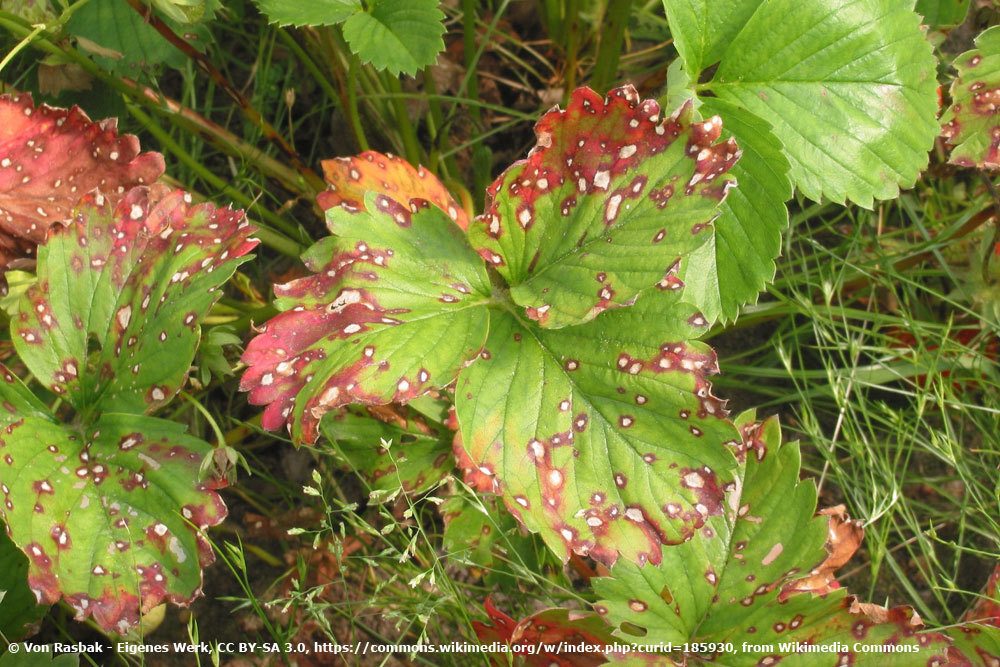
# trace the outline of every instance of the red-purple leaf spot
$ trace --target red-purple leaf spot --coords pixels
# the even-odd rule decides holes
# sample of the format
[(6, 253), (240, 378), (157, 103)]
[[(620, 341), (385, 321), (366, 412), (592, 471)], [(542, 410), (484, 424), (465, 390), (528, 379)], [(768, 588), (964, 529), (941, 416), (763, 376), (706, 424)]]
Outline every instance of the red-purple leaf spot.
[(992, 27), (976, 37), (976, 48), (959, 55), (953, 63), (958, 73), (950, 88), (952, 103), (942, 116), (942, 135), (952, 148), (949, 162), (966, 167), (976, 167), (993, 170), (1000, 169), (1000, 28)]
[(159, 153), (140, 153), (138, 138), (132, 135), (118, 135), (116, 119), (93, 122), (77, 107), (61, 109), (42, 104), (36, 107), (28, 94), (0, 96), (0, 271), (12, 260), (21, 257), (34, 257), (34, 246), (43, 241), (50, 225), (68, 222), (73, 208), (82, 196), (97, 189), (114, 202), (133, 186), (153, 184), (164, 171), (164, 161)]
[(415, 167), (398, 156), (371, 151), (366, 151), (356, 156), (336, 158), (321, 162), (325, 177), (330, 189), (317, 195), (317, 202), (324, 211), (344, 204), (355, 209), (363, 208), (366, 194), (372, 192), (383, 195), (406, 211), (413, 199), (428, 201), (441, 209), (463, 230), (468, 227), (469, 219), (467, 214), (436, 176), (421, 166)]
[(469, 236), (480, 255), (511, 284), (511, 297), (544, 327), (556, 328), (588, 321), (606, 309), (630, 305), (640, 291), (659, 282), (677, 260), (703, 243), (722, 200), (733, 181), (727, 172), (740, 156), (734, 141), (718, 142), (722, 124), (717, 116), (696, 123), (690, 103), (664, 119), (655, 100), (642, 100), (631, 86), (612, 90), (604, 99), (588, 88), (575, 90), (566, 108), (549, 111), (536, 125), (537, 144), (526, 159), (514, 164), (489, 187), (486, 210), (470, 224)]
[(275, 287), (278, 308), (283, 312), (263, 325), (242, 356), (248, 367), (240, 383), (252, 404), (266, 405), (261, 424), (273, 430), (285, 423), (296, 442), (314, 443), (323, 414), (348, 403), (379, 404), (404, 403), (453, 381), (459, 370), (477, 355), (485, 339), (488, 319), (484, 303), (492, 291), (483, 265), (467, 243), (461, 230), (442, 210), (413, 199), (406, 208), (390, 197), (369, 193), (362, 207), (345, 202), (327, 212), (329, 226), (337, 236), (321, 240), (302, 257), (312, 275)]
[(37, 378), (80, 410), (97, 411), (103, 406), (118, 411), (140, 413), (153, 410), (170, 400), (183, 384), (200, 336), (199, 322), (219, 296), (218, 290), (257, 243), (242, 212), (207, 204), (193, 205), (189, 194), (160, 187), (132, 189), (114, 203), (102, 193), (87, 194), (74, 209), (69, 225), (52, 228), (48, 241), (39, 248), (37, 282), (23, 295), (11, 324), (16, 349)]

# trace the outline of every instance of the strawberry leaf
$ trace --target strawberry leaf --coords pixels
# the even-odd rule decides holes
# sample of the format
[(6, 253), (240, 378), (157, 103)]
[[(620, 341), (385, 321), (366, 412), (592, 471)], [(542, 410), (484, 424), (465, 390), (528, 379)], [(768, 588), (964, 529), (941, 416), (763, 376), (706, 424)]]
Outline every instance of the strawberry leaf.
[(721, 214), (714, 222), (714, 238), (694, 251), (682, 262), (680, 277), (685, 285), (684, 298), (697, 307), (709, 321), (731, 321), (736, 319), (741, 305), (756, 302), (759, 293), (773, 277), (775, 269), (774, 258), (778, 256), (781, 245), (781, 234), (788, 224), (788, 214), (785, 202), (793, 195), (788, 175), (788, 162), (782, 153), (781, 144), (765, 121), (739, 108), (713, 97), (704, 101), (699, 110), (705, 115), (716, 114), (725, 118), (724, 134), (735, 136), (743, 155), (730, 171), (738, 185), (730, 191), (721, 206)]
[(0, 450), (0, 489), (4, 493), (2, 512), (13, 541), (29, 556), (28, 581), (40, 604), (52, 604), (63, 598), (75, 611), (78, 621), (91, 616), (105, 631), (124, 633), (138, 622), (141, 614), (168, 600), (184, 606), (201, 593), (201, 568), (214, 560), (202, 530), (222, 522), (227, 510), (210, 482), (194, 485), (202, 459), (213, 450), (209, 444), (185, 434), (183, 425), (137, 415), (103, 414), (90, 432), (59, 424), (10, 372), (1, 368), (0, 392), (5, 408), (0, 410), (0, 424), (6, 427)]
[(561, 644), (576, 647), (582, 644), (606, 646), (617, 642), (610, 629), (601, 618), (590, 612), (572, 611), (559, 608), (543, 610), (518, 621), (499, 610), (488, 597), (484, 606), (491, 623), (473, 621), (473, 628), (481, 644), (506, 643), (511, 649), (495, 655), (500, 664), (507, 664), (508, 656), (512, 653), (523, 656), (525, 664), (534, 667), (586, 667), (606, 664), (606, 657), (602, 652), (570, 650), (558, 650)]
[[(669, 657), (681, 664), (706, 664), (719, 660), (728, 665), (774, 664), (789, 654), (802, 653), (799, 644), (835, 645), (844, 665), (868, 656), (869, 651), (860, 652), (857, 645), (886, 647), (885, 664), (912, 664), (918, 651), (920, 664), (943, 658), (948, 642), (941, 634), (920, 632), (919, 618), (908, 608), (887, 609), (861, 604), (841, 590), (826, 590), (823, 596), (794, 591), (796, 578), (809, 573), (827, 559), (828, 518), (815, 515), (817, 493), (812, 482), (799, 482), (800, 456), (796, 443), (781, 444), (776, 418), (755, 426), (747, 414), (739, 420), (747, 437), (736, 451), (742, 462), (734, 484), (728, 489), (724, 512), (709, 519), (690, 541), (664, 549), (660, 563), (641, 566), (621, 558), (611, 570), (611, 576), (593, 581), (600, 600), (594, 608), (618, 629), (617, 635), (647, 644), (704, 642), (733, 643), (738, 650), (725, 652), (676, 652)], [(823, 665), (836, 660), (830, 652)]]
[(314, 0), (310, 2), (302, 2), (298, 0), (254, 0), (261, 12), (273, 23), (283, 26), (291, 25), (296, 27), (333, 25), (342, 22), (354, 13), (362, 10), (360, 0)]
[(493, 312), (490, 334), (480, 360), (463, 371), (456, 388), (456, 406), (464, 447), (477, 472), (491, 482), (512, 513), (531, 530), (539, 532), (550, 548), (565, 560), (573, 551), (612, 564), (620, 552), (629, 560), (659, 562), (662, 546), (687, 540), (710, 517), (722, 513), (722, 494), (735, 462), (722, 443), (738, 439), (738, 433), (724, 417), (723, 403), (711, 395), (707, 375), (716, 372), (715, 355), (708, 347), (691, 340), (704, 331), (704, 320), (673, 291), (654, 288), (641, 296), (633, 307), (610, 311), (584, 325), (550, 331), (502, 312)]
[(424, 418), (412, 410), (401, 408), (396, 411), (397, 417), (391, 422), (378, 419), (357, 408), (346, 408), (326, 417), (322, 422), (321, 429), (336, 451), (350, 466), (367, 480), (372, 490), (391, 492), (401, 489), (408, 493), (418, 494), (432, 489), (454, 469), (454, 458), (451, 451), (452, 432), (441, 425)]
[(941, 119), (943, 126), (942, 134), (953, 148), (949, 162), (961, 166), (1000, 169), (1000, 26), (994, 26), (978, 36), (975, 43), (977, 48), (964, 53), (956, 58), (953, 64), (958, 74), (951, 86), (952, 105), (947, 109)]
[(422, 167), (415, 168), (407, 161), (397, 156), (383, 154), (373, 151), (366, 151), (355, 157), (336, 158), (322, 162), (324, 176), (330, 187), (317, 196), (317, 201), (324, 211), (344, 203), (356, 208), (364, 207), (364, 200), (366, 192), (378, 192), (405, 207), (414, 199), (426, 200), (444, 211), (461, 229), (467, 229), (469, 222), (468, 215), (452, 196), (436, 176)]
[(489, 321), (484, 307), (492, 292), (485, 267), (468, 245), (460, 229), (445, 213), (421, 200), (414, 200), (409, 208), (387, 196), (369, 193), (361, 210), (346, 202), (327, 211), (328, 226), (337, 236), (323, 239), (306, 252), (302, 259), (314, 275), (275, 287), (276, 305), (283, 312), (268, 322), (248, 345), (243, 360), (249, 365), (240, 383), (252, 403), (266, 406), (262, 420), (263, 428), (274, 429), (286, 423), (295, 442), (315, 443), (320, 418), (328, 411), (349, 403), (381, 404), (407, 401), (452, 382), (460, 369), (483, 347)]
[[(700, 88), (703, 99), (714, 97), (739, 107), (769, 122), (784, 146), (794, 185), (810, 199), (850, 200), (870, 208), (873, 200), (897, 197), (900, 187), (910, 187), (926, 163), (937, 132), (936, 68), (932, 50), (921, 29), (919, 16), (912, 11), (912, 2), (885, 0), (859, 3), (848, 0), (664, 0), (664, 5), (676, 43), (692, 80), (699, 81), (701, 72), (718, 63), (713, 78)], [(723, 124), (730, 119), (722, 113)]]
[(107, 411), (144, 413), (167, 403), (183, 384), (200, 337), (200, 320), (219, 296), (218, 288), (230, 277), (257, 241), (248, 237), (252, 230), (241, 212), (205, 205), (191, 206), (187, 194), (137, 188), (129, 192), (114, 207), (101, 193), (82, 200), (69, 227), (55, 228), (48, 243), (39, 249), (38, 281), (20, 298), (17, 315), (12, 318), (12, 336), (18, 353), (38, 380), (86, 415)]
[(586, 88), (575, 90), (566, 109), (551, 110), (536, 125), (537, 144), (526, 160), (514, 164), (489, 187), (486, 210), (469, 228), (469, 237), (481, 256), (509, 282), (512, 299), (544, 327), (555, 328), (587, 322), (606, 309), (629, 305), (640, 291), (660, 281), (677, 260), (709, 239), (710, 224), (733, 180), (726, 172), (740, 155), (734, 142), (716, 143), (722, 130), (718, 117), (694, 124), (692, 107), (687, 103), (668, 119), (661, 120), (655, 100), (641, 101), (632, 86), (612, 90), (605, 99)]
[(939, 29), (957, 26), (964, 22), (972, 0), (916, 0), (915, 11), (924, 18), (924, 23), (934, 28)]
[(443, 35), (445, 31), (443, 23), (445, 16), (438, 6), (438, 0), (369, 0), (368, 11), (356, 11), (344, 21), (343, 28), (344, 37), (351, 49), (363, 62), (371, 64), (375, 69), (388, 71), (392, 75), (404, 74), (415, 75), (420, 69), (433, 64), (438, 53), (444, 49)]
[(118, 135), (115, 118), (94, 123), (80, 108), (59, 109), (43, 105), (35, 106), (29, 94), (17, 96), (0, 95), (0, 256), (0, 272), (11, 259), (34, 256), (34, 246), (44, 240), (48, 229), (54, 223), (68, 221), (73, 207), (81, 197), (95, 189), (100, 189), (105, 196), (116, 201), (127, 190), (137, 185), (153, 184), (164, 171), (164, 159), (157, 153), (139, 153), (139, 141), (134, 135)]

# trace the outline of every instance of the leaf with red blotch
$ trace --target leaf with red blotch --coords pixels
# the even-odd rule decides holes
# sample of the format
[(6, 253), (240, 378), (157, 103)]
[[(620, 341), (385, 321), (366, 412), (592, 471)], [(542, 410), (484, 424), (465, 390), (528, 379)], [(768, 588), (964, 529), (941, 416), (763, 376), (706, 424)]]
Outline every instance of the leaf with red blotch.
[(2, 515), (12, 539), (29, 558), (28, 583), (42, 605), (64, 600), (75, 610), (78, 621), (90, 617), (105, 631), (123, 633), (138, 624), (141, 614), (166, 601), (185, 606), (201, 593), (202, 568), (213, 561), (213, 554), (203, 532), (223, 520), (227, 511), (215, 489), (223, 483), (218, 480), (197, 481), (201, 461), (213, 448), (207, 443), (185, 434), (183, 425), (144, 416), (106, 413), (84, 428), (61, 424), (8, 369), (0, 367), (0, 427), (4, 427), (0, 448), (0, 489), (3, 493)]
[(114, 201), (134, 186), (153, 184), (164, 171), (164, 161), (159, 153), (140, 153), (138, 138), (132, 135), (118, 135), (116, 119), (108, 119), (94, 123), (80, 108), (61, 109), (42, 104), (36, 107), (28, 94), (0, 96), (0, 273), (14, 258), (34, 256), (34, 246), (43, 241), (50, 225), (68, 221), (73, 208), (82, 196), (96, 189)]
[(467, 228), (469, 223), (468, 214), (456, 201), (437, 177), (422, 166), (415, 168), (407, 161), (397, 156), (373, 151), (365, 151), (357, 156), (337, 158), (321, 162), (329, 189), (317, 195), (317, 202), (324, 211), (343, 204), (356, 208), (363, 208), (366, 193), (373, 192), (386, 196), (404, 207), (408, 207), (411, 200), (418, 199), (427, 201), (441, 209), (463, 230)]
[(1000, 169), (1000, 26), (994, 26), (976, 37), (976, 48), (958, 56), (953, 63), (958, 73), (951, 86), (952, 104), (941, 117), (942, 135), (953, 148), (949, 161), (956, 165), (989, 169)]
[(531, 531), (538, 532), (552, 551), (565, 561), (573, 553), (587, 555), (609, 566), (620, 556), (636, 562), (659, 561), (663, 544), (676, 544), (690, 538), (711, 517), (722, 514), (725, 489), (731, 484), (736, 461), (724, 444), (738, 442), (740, 433), (725, 417), (724, 403), (712, 395), (708, 377), (717, 371), (715, 353), (694, 339), (705, 331), (705, 322), (666, 280), (663, 287), (645, 291), (632, 307), (610, 310), (587, 324), (550, 331), (501, 311), (491, 311), (489, 338), (478, 362), (463, 370), (455, 389), (456, 409), (466, 458), (461, 468), (471, 470), (481, 491), (485, 483), (503, 498), (508, 509)]
[[(727, 490), (724, 512), (709, 519), (690, 541), (663, 549), (661, 563), (642, 566), (620, 558), (608, 577), (593, 581), (599, 599), (594, 608), (615, 627), (618, 638), (642, 644), (702, 644), (706, 648), (678, 649), (667, 657), (682, 665), (725, 664), (734, 667), (777, 664), (795, 655), (795, 664), (859, 664), (877, 654), (881, 665), (943, 664), (950, 643), (944, 634), (921, 631), (921, 621), (911, 609), (903, 607), (889, 609), (860, 603), (841, 589), (825, 588), (823, 595), (792, 591), (793, 583), (843, 555), (836, 552), (842, 536), (829, 537), (829, 517), (815, 514), (817, 496), (814, 483), (799, 481), (800, 457), (797, 443), (782, 443), (776, 417), (743, 432), (749, 436), (736, 450), (741, 464), (734, 484)], [(832, 647), (830, 653), (816, 653), (798, 648), (811, 643)], [(746, 412), (735, 421), (744, 428), (754, 422), (754, 414)], [(737, 651), (724, 649), (731, 642)]]
[(257, 242), (242, 212), (204, 204), (191, 206), (189, 196), (179, 191), (165, 194), (162, 188), (133, 188), (114, 205), (102, 194), (88, 195), (77, 205), (70, 226), (53, 228), (47, 242), (39, 248), (37, 281), (20, 299), (10, 329), (18, 354), (38, 380), (87, 416), (105, 411), (146, 413), (168, 402), (181, 387), (189, 369), (200, 335), (200, 321), (219, 296), (218, 288), (227, 281)]
[(489, 318), (486, 308), (492, 290), (484, 265), (469, 246), (461, 230), (442, 210), (416, 199), (407, 207), (387, 196), (368, 193), (363, 208), (344, 203), (327, 211), (328, 226), (335, 235), (319, 241), (302, 256), (305, 264), (314, 275), (275, 287), (277, 309), (284, 311), (266, 323), (248, 345), (242, 359), (249, 365), (241, 380), (241, 390), (248, 391), (251, 404), (266, 405), (261, 426), (272, 431), (285, 423), (296, 443), (315, 443), (320, 419), (327, 412), (349, 403), (378, 404), (403, 403), (451, 383), (461, 368), (476, 356), (486, 338)]
[(658, 283), (676, 262), (711, 237), (711, 221), (720, 213), (720, 204), (733, 181), (727, 172), (740, 156), (734, 140), (718, 143), (722, 127), (718, 117), (695, 123), (690, 102), (663, 120), (655, 100), (641, 100), (632, 86), (612, 90), (604, 99), (588, 88), (574, 90), (566, 109), (551, 110), (536, 125), (537, 144), (527, 158), (509, 167), (489, 188), (485, 212), (471, 223), (468, 234), (479, 254), (509, 282), (513, 301), (527, 309), (527, 315), (549, 329), (588, 322), (604, 310), (630, 305), (640, 291)]
[[(593, 646), (603, 646), (614, 644), (617, 639), (611, 632), (611, 628), (598, 616), (591, 612), (571, 611), (559, 608), (542, 610), (518, 622), (498, 609), (488, 596), (484, 605), (491, 624), (473, 621), (473, 628), (481, 644), (501, 643), (509, 646), (511, 650), (493, 655), (494, 665), (507, 665), (511, 653), (523, 657), (523, 664), (533, 667), (582, 667), (604, 665), (610, 656), (602, 651), (580, 651), (575, 648), (582, 644)], [(574, 647), (573, 649), (560, 651), (560, 643)]]

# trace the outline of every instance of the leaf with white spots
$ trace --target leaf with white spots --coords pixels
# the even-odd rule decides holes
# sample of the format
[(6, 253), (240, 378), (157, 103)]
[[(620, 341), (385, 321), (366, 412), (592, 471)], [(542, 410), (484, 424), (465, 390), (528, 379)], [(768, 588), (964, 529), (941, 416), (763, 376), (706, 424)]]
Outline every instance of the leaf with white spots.
[(742, 305), (754, 302), (774, 275), (776, 258), (781, 248), (781, 234), (788, 225), (788, 213), (785, 203), (793, 194), (788, 176), (788, 162), (782, 152), (781, 144), (765, 121), (739, 108), (714, 98), (707, 98), (699, 110), (705, 115), (717, 114), (725, 118), (724, 134), (735, 136), (743, 155), (730, 172), (737, 179), (737, 187), (731, 190), (722, 204), (720, 216), (714, 222), (714, 236), (711, 241), (694, 250), (682, 263), (679, 275), (685, 286), (684, 298), (699, 308), (709, 321), (733, 321)]
[(910, 0), (663, 0), (670, 27), (692, 81), (699, 81), (704, 71), (717, 64), (711, 80), (699, 86), (701, 99), (719, 98), (769, 122), (782, 143), (789, 162), (792, 183), (812, 200), (852, 201), (870, 208), (874, 199), (896, 198), (901, 187), (911, 187), (926, 164), (937, 133), (936, 61)]
[[(710, 654), (674, 652), (670, 657), (679, 664), (718, 664), (730, 666), (781, 664), (855, 664), (871, 657), (854, 649), (856, 642), (873, 646), (893, 644), (920, 651), (919, 664), (931, 664), (934, 656), (942, 659), (948, 643), (941, 634), (920, 632), (919, 618), (908, 608), (887, 609), (859, 603), (842, 589), (818, 595), (793, 591), (796, 581), (824, 562), (827, 556), (828, 517), (815, 515), (817, 495), (812, 481), (799, 481), (800, 455), (796, 443), (782, 444), (776, 417), (755, 425), (748, 414), (737, 420), (745, 436), (735, 451), (742, 464), (723, 501), (724, 511), (706, 521), (690, 541), (663, 549), (660, 563), (641, 566), (622, 558), (612, 568), (610, 576), (592, 582), (599, 599), (594, 608), (616, 628), (619, 638), (642, 643), (733, 642), (739, 651)], [(843, 645), (843, 650), (830, 653), (802, 653), (781, 643)], [(914, 665), (914, 653), (878, 653), (879, 665)]]
[(480, 360), (462, 372), (454, 393), (464, 449), (475, 467), (502, 497), (509, 510), (564, 560), (574, 551), (610, 565), (621, 553), (627, 560), (659, 562), (663, 545), (679, 543), (691, 537), (711, 517), (721, 514), (724, 489), (731, 482), (735, 459), (723, 444), (739, 440), (738, 432), (725, 417), (724, 403), (713, 397), (707, 377), (718, 370), (712, 349), (692, 339), (704, 331), (704, 319), (677, 296), (666, 279), (663, 286), (642, 294), (634, 306), (606, 312), (587, 324), (550, 331), (502, 312), (492, 312), (490, 336)]
[(453, 433), (442, 425), (425, 418), (411, 409), (404, 407), (396, 409), (391, 417), (386, 415), (384, 420), (355, 407), (348, 407), (326, 416), (321, 425), (321, 430), (337, 453), (353, 469), (364, 477), (373, 490), (391, 492), (401, 489), (408, 493), (419, 494), (433, 488), (454, 469), (455, 462), (451, 446)]
[(104, 414), (87, 430), (59, 423), (8, 370), (0, 368), (0, 425), (5, 426), (0, 444), (0, 510), (14, 542), (29, 557), (28, 583), (42, 605), (64, 600), (74, 609), (79, 620), (91, 617), (104, 631), (124, 633), (139, 622), (141, 614), (166, 601), (186, 605), (201, 593), (202, 568), (214, 559), (203, 530), (222, 522), (227, 510), (215, 490), (220, 481), (197, 482), (201, 460), (213, 450), (209, 444), (188, 435), (180, 424), (134, 415)]
[(323, 172), (329, 188), (317, 196), (317, 202), (324, 211), (343, 204), (358, 208), (363, 208), (365, 196), (368, 192), (374, 192), (388, 197), (406, 208), (412, 199), (419, 199), (430, 202), (446, 213), (461, 229), (467, 229), (469, 222), (468, 215), (436, 176), (421, 166), (416, 168), (399, 156), (371, 151), (365, 151), (357, 156), (336, 158), (322, 162)]
[(80, 108), (61, 109), (42, 104), (35, 107), (30, 95), (23, 94), (18, 96), (0, 95), (0, 273), (12, 259), (34, 256), (34, 246), (45, 239), (48, 228), (55, 223), (68, 222), (72, 209), (82, 196), (97, 188), (109, 199), (116, 200), (134, 186), (154, 183), (164, 171), (163, 157), (157, 153), (140, 153), (138, 139), (132, 135), (118, 135), (115, 118), (93, 123)]
[(240, 383), (252, 404), (266, 405), (261, 424), (272, 431), (286, 424), (295, 442), (314, 443), (319, 435), (319, 421), (326, 412), (350, 403), (376, 404), (403, 403), (451, 383), (461, 368), (478, 354), (486, 338), (489, 318), (485, 307), (492, 291), (484, 265), (469, 246), (461, 230), (446, 213), (422, 200), (412, 200), (407, 206), (387, 196), (368, 193), (362, 209), (345, 202), (327, 211), (328, 225), (336, 235), (319, 241), (302, 258), (312, 275), (275, 287), (277, 309), (284, 311), (266, 323), (247, 347), (242, 359), (249, 365)]
[(528, 316), (549, 329), (587, 322), (605, 310), (629, 305), (640, 291), (657, 283), (678, 260), (710, 238), (711, 223), (720, 211), (720, 204), (733, 181), (727, 172), (740, 156), (734, 141), (718, 142), (723, 127), (717, 116), (695, 123), (693, 108), (687, 103), (669, 118), (660, 118), (660, 108), (654, 100), (641, 100), (631, 85), (611, 91), (605, 99), (585, 87), (574, 91), (566, 108), (549, 111), (536, 125), (537, 144), (527, 158), (512, 165), (489, 188), (485, 212), (470, 224), (469, 236), (480, 255), (508, 281), (513, 302), (526, 308)]
[(953, 64), (958, 73), (951, 86), (952, 105), (947, 109), (941, 119), (943, 126), (942, 134), (952, 147), (950, 162), (962, 166), (1000, 170), (1000, 26), (994, 26), (976, 37), (976, 48), (957, 57)]
[(38, 380), (86, 416), (109, 410), (142, 413), (167, 403), (182, 386), (200, 338), (200, 321), (220, 295), (218, 290), (257, 243), (242, 212), (189, 203), (190, 197), (181, 192), (164, 193), (162, 188), (134, 188), (114, 205), (102, 194), (89, 195), (79, 203), (68, 226), (53, 228), (48, 241), (39, 248), (37, 282), (20, 298), (17, 314), (11, 319), (11, 332), (18, 354)]

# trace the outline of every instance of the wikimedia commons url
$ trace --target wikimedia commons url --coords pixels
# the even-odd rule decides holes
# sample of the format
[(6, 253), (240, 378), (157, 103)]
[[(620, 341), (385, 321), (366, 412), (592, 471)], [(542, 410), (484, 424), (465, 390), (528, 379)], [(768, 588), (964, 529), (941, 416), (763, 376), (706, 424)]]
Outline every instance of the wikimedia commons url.
[(361, 641), (353, 643), (315, 642), (278, 643), (272, 642), (165, 642), (159, 643), (120, 641), (111, 643), (45, 643), (18, 642), (7, 645), (10, 654), (86, 654), (92, 657), (103, 655), (141, 656), (160, 654), (239, 655), (264, 654), (353, 656), (387, 654), (494, 654), (549, 655), (572, 654), (666, 654), (678, 652), (698, 654), (761, 654), (786, 655), (796, 653), (911, 653), (920, 651), (919, 646), (894, 644), (841, 643), (815, 644), (792, 642), (780, 642), (773, 644), (703, 643), (677, 644), (661, 643), (640, 645), (626, 644), (600, 644), (581, 642), (526, 643), (511, 645), (499, 641), (484, 644), (458, 641), (441, 644), (392, 644)]

